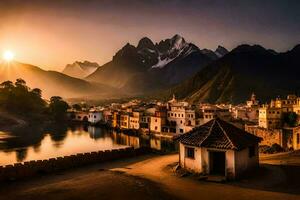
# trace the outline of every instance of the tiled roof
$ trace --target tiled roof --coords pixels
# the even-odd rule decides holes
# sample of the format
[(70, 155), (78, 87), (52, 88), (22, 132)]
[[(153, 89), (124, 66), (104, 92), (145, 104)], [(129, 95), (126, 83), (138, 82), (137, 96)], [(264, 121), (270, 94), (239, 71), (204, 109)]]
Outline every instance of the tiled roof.
[(194, 129), (187, 133), (178, 136), (173, 139), (184, 144), (193, 146), (202, 147), (214, 148), (221, 149), (228, 149), (241, 150), (251, 145), (256, 144), (262, 139), (245, 131), (236, 127), (233, 125), (218, 118), (216, 118)]

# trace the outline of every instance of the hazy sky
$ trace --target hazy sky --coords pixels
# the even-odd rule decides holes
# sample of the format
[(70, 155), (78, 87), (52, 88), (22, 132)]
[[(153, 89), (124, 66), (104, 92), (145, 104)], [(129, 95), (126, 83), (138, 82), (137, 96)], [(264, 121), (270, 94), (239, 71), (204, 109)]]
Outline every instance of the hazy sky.
[(37, 65), (45, 69), (61, 70), (67, 64), (79, 60), (89, 60), (103, 64), (111, 59), (115, 52), (128, 42), (136, 45), (139, 39), (144, 36), (151, 38), (155, 43), (163, 39), (171, 37), (177, 33), (183, 36), (187, 41), (192, 42), (202, 48), (208, 48), (215, 49), (219, 44), (231, 49), (242, 43), (256, 43), (261, 44), (267, 48), (272, 48), (278, 51), (284, 51), (291, 48), (300, 41), (300, 1), (296, 0), (212, 0), (127, 0), (42, 0), (0, 0), (0, 50), (10, 49), (15, 52), (17, 60)]

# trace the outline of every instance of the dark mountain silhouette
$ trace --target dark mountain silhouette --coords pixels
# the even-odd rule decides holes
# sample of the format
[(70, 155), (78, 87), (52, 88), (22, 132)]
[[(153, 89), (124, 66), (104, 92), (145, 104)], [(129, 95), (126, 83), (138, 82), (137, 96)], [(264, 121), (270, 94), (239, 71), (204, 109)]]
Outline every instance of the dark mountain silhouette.
[(240, 103), (246, 100), (252, 92), (255, 92), (262, 102), (264, 102), (280, 95), (285, 95), (291, 93), (300, 93), (300, 81), (299, 77), (300, 69), (300, 45), (298, 45), (291, 50), (283, 53), (278, 53), (272, 50), (268, 50), (258, 45), (240, 45), (223, 57), (210, 64), (201, 70), (192, 77), (172, 88), (167, 93), (169, 96), (174, 93), (180, 98), (184, 98), (194, 103), (201, 102), (223, 102)]
[(43, 95), (46, 99), (52, 96), (61, 96), (65, 98), (73, 97), (80, 97), (92, 95), (100, 95), (111, 94), (116, 91), (112, 88), (104, 85), (103, 84), (87, 82), (87, 81), (65, 75), (65, 74), (54, 71), (46, 71), (36, 66), (15, 62), (5, 63), (5, 62), (0, 65), (1, 72), (0, 73), (0, 82), (8, 80), (14, 81), (18, 78), (21, 78), (25, 80), (30, 88), (38, 88), (42, 89)]
[(151, 91), (169, 87), (172, 85), (177, 84), (191, 76), (218, 57), (214, 52), (214, 59), (202, 52), (198, 47), (191, 43), (186, 42), (184, 38), (178, 35), (176, 35), (169, 39), (163, 40), (158, 43), (154, 44), (149, 38), (145, 37), (141, 39), (136, 47), (128, 43), (120, 50), (116, 54), (111, 61), (100, 67), (92, 74), (86, 78), (86, 80), (93, 81), (110, 85), (114, 87), (121, 88), (125, 91), (132, 93), (145, 93), (145, 91)]

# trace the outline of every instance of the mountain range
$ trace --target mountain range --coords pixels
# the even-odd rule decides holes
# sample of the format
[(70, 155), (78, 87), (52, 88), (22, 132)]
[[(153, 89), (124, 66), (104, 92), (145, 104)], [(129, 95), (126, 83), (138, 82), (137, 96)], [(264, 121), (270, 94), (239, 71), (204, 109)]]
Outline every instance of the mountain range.
[(192, 43), (187, 42), (183, 37), (176, 35), (171, 38), (154, 43), (146, 36), (139, 41), (137, 47), (128, 43), (119, 50), (113, 57), (111, 61), (101, 66), (88, 61), (81, 62), (77, 61), (66, 66), (62, 73), (54, 71), (46, 71), (36, 66), (14, 62), (0, 64), (0, 81), (11, 80), (13, 81), (18, 78), (23, 78), (31, 88), (37, 87), (43, 89), (43, 96), (47, 98), (56, 95), (68, 98), (115, 98), (125, 96), (151, 96), (157, 98), (168, 98), (173, 94), (192, 103), (207, 102), (216, 103), (240, 103), (246, 101), (253, 91), (263, 103), (280, 95), (300, 93), (300, 81), (299, 77), (300, 67), (300, 44), (288, 51), (280, 53), (270, 49), (266, 49), (259, 45), (240, 45), (229, 52), (223, 46), (218, 46), (215, 50), (201, 49)]
[(54, 71), (47, 71), (40, 68), (36, 66), (20, 63), (15, 61), (13, 62), (4, 62), (0, 64), (0, 83), (7, 80), (14, 81), (19, 78), (24, 79), (29, 87), (34, 88), (38, 88), (42, 89), (43, 97), (48, 98), (52, 96), (61, 96), (65, 98), (70, 98), (94, 96), (101, 96), (112, 95), (115, 91), (115, 89), (108, 86), (97, 83), (90, 82), (80, 79), (68, 76), (62, 73)]
[(272, 98), (276, 98), (278, 95), (297, 94), (300, 92), (300, 81), (299, 77), (300, 69), (300, 45), (295, 46), (292, 50), (282, 53), (278, 53), (273, 50), (269, 50), (259, 45), (240, 45), (221, 58), (211, 63), (198, 72), (193, 76), (165, 92), (170, 96), (174, 93), (180, 98), (183, 98), (192, 103), (205, 102), (209, 102), (213, 103), (217, 102), (222, 103), (226, 102), (235, 103), (240, 103), (249, 98), (251, 93), (254, 91), (263, 104)]
[(215, 51), (199, 49), (196, 45), (186, 42), (184, 38), (178, 35), (176, 35), (169, 39), (166, 39), (154, 44), (149, 38), (145, 37), (140, 40), (137, 46), (134, 46), (128, 43), (114, 55), (112, 61), (109, 62), (100, 67), (85, 79), (87, 80), (109, 85), (113, 87), (120, 88), (124, 91), (131, 93), (140, 94), (147, 92), (164, 89), (179, 83), (200, 70), (206, 65), (223, 56), (228, 52), (225, 48), (220, 46)]
[(69, 76), (75, 77), (76, 78), (80, 78), (82, 79), (86, 77), (96, 71), (99, 66), (96, 62), (94, 62), (84, 61), (84, 62), (77, 61), (72, 64), (67, 64), (63, 71), (61, 72)]

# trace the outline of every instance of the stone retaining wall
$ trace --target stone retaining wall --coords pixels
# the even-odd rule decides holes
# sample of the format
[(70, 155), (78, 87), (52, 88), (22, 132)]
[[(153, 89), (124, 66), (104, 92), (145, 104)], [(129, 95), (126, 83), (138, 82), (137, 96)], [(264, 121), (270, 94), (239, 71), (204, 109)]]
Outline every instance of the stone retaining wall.
[(135, 149), (131, 147), (120, 149), (102, 151), (86, 153), (81, 153), (74, 155), (67, 156), (47, 159), (48, 160), (42, 160), (30, 161), (22, 163), (17, 163), (13, 165), (0, 166), (0, 182), (12, 180), (22, 179), (38, 175), (60, 171), (87, 165), (99, 163), (107, 161), (132, 157), (143, 154), (147, 153), (149, 151), (146, 149)]
[(245, 131), (246, 131), (255, 135), (262, 138), (263, 139), (260, 143), (260, 145), (266, 145), (271, 146), (274, 144), (278, 144), (283, 148), (287, 150), (292, 147), (293, 147), (293, 128), (287, 129), (286, 128), (282, 129), (267, 129), (259, 127), (256, 125), (245, 125)]

